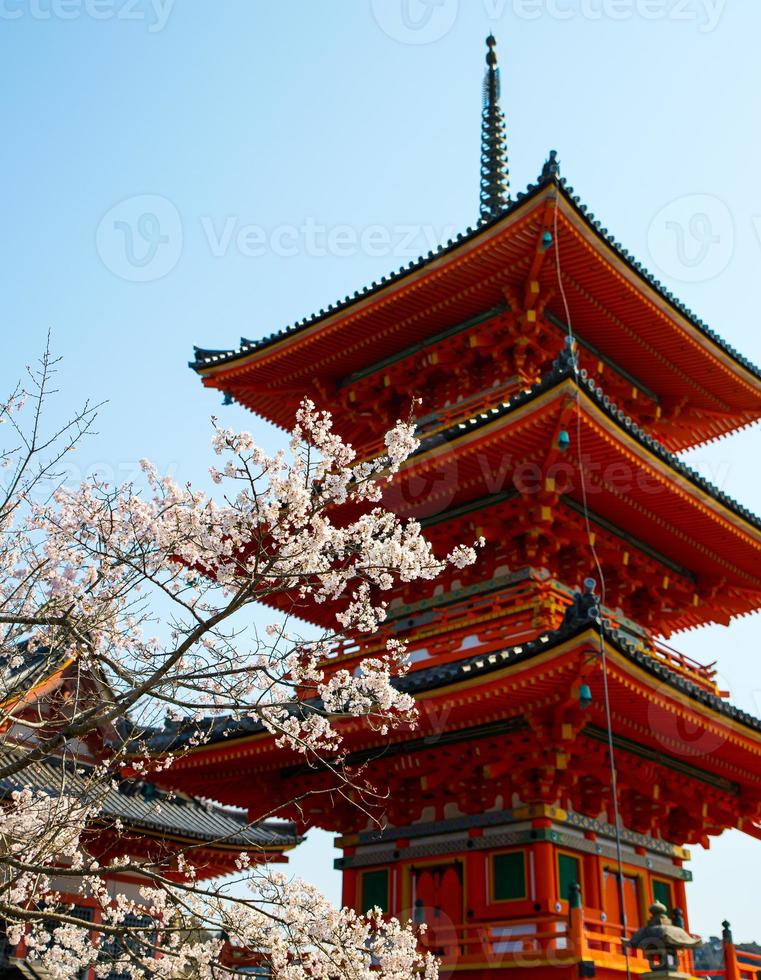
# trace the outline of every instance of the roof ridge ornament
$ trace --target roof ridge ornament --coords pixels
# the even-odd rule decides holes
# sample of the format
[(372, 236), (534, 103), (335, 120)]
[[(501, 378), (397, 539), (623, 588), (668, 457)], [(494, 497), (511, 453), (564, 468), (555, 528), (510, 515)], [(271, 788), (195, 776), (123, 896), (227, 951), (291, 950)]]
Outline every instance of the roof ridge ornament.
[(569, 335), (565, 339), (564, 346), (552, 363), (551, 373), (578, 373), (578, 361), (577, 346), (573, 337)]
[(594, 623), (600, 624), (601, 613), (600, 606), (600, 599), (596, 593), (597, 582), (594, 578), (589, 577), (584, 579), (583, 586), (583, 591), (576, 591), (573, 595), (572, 602), (565, 610), (561, 628), (575, 629)]
[(544, 164), (539, 178), (540, 182), (545, 182), (555, 178), (559, 178), (560, 172), (560, 165), (557, 156), (557, 151), (553, 149), (549, 151), (549, 156), (547, 160)]
[(499, 103), (500, 95), (500, 73), (497, 63), (496, 40), (491, 33), (487, 38), (486, 69), (483, 84), (483, 101), (481, 135), (480, 200), (480, 221), (487, 221), (498, 216), (509, 205), (509, 176), (507, 152), (505, 118)]

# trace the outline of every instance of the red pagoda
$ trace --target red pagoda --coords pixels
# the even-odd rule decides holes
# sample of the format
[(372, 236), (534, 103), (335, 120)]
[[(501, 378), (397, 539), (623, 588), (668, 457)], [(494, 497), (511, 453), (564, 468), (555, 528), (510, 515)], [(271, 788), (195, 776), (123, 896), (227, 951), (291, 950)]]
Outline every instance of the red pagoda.
[[(476, 565), (429, 584), (395, 591), (383, 635), (341, 643), (327, 664), (353, 669), (394, 635), (407, 640), (413, 667), (398, 683), (418, 700), (420, 726), (382, 737), (357, 718), (341, 722), (349, 758), (378, 790), (383, 829), (335, 788), (332, 773), (305, 765), (255, 724), (219, 725), (209, 742), (182, 755), (169, 773), (174, 786), (248, 808), (252, 820), (279, 801), (302, 831), (313, 825), (339, 833), (344, 904), (425, 922), (424, 942), (464, 979), (543, 976), (611, 978), (650, 970), (646, 960), (623, 940), (645, 924), (653, 902), (664, 904), (674, 924), (689, 928), (686, 895), (688, 848), (734, 827), (761, 838), (761, 722), (729, 704), (713, 671), (665, 645), (672, 632), (729, 620), (761, 608), (761, 521), (685, 465), (675, 454), (746, 426), (761, 417), (761, 373), (681, 304), (612, 238), (562, 179), (554, 150), (535, 185), (510, 197), (494, 40), (489, 38), (484, 92), (481, 215), (478, 225), (401, 270), (286, 330), (228, 351), (197, 350), (193, 366), (205, 384), (286, 429), (304, 393), (335, 416), (336, 428), (368, 458), (381, 450), (383, 433), (420, 398), (419, 448), (390, 485), (384, 503), (401, 515), (419, 518), (439, 551), (482, 534), (487, 542)], [(313, 622), (330, 626), (334, 610), (322, 606), (308, 611)], [(156, 741), (156, 749), (184, 737), (179, 729)], [(680, 953), (682, 971), (692, 972), (691, 953)]]

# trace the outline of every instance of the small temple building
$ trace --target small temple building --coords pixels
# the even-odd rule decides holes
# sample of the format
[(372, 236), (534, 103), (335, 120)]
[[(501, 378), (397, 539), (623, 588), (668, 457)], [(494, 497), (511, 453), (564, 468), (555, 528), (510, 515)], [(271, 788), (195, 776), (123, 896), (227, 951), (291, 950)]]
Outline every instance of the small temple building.
[[(203, 882), (236, 872), (236, 861), (244, 851), (252, 863), (286, 862), (286, 853), (300, 842), (293, 825), (281, 820), (264, 820), (251, 825), (244, 810), (214, 803), (203, 790), (198, 798), (186, 793), (166, 792), (147, 779), (114, 776), (109, 789), (101, 778), (91, 779), (92, 768), (105, 761), (125, 737), (124, 729), (94, 730), (63, 755), (50, 756), (0, 780), (0, 805), (22, 786), (55, 798), (63, 792), (85, 802), (98, 803), (100, 812), (82, 839), (88, 853), (103, 866), (126, 855), (155, 866), (170, 880), (184, 879), (176, 861), (179, 854), (195, 869), (197, 880)], [(3, 760), (25, 751), (28, 720), (49, 722), (51, 729), (73, 709), (82, 712), (97, 699), (114, 697), (90, 668), (84, 670), (75, 657), (43, 649), (24, 653), (21, 662), (12, 666), (6, 658), (0, 658), (0, 704), (4, 720), (1, 726)], [(48, 973), (28, 954), (24, 944), (11, 947), (0, 924), (0, 977), (48, 977)], [(96, 900), (71, 891), (71, 880), (51, 870), (50, 880), (63, 905), (80, 920), (97, 925), (101, 918)], [(123, 895), (140, 902), (140, 887), (152, 881), (132, 870), (104, 874), (112, 895)], [(78, 980), (91, 980), (95, 975), (92, 967), (81, 970)], [(101, 960), (109, 957), (108, 941), (101, 941)], [(122, 980), (125, 974), (116, 968), (106, 980)], [(143, 923), (130, 914), (126, 924), (139, 926)]]
[[(345, 904), (364, 911), (372, 907), (428, 925), (422, 941), (464, 980), (547, 976), (616, 978), (649, 971), (647, 959), (625, 941), (645, 926), (653, 903), (688, 933), (689, 850), (732, 827), (761, 838), (761, 721), (734, 707), (717, 684), (715, 666), (696, 662), (667, 644), (673, 634), (761, 609), (761, 520), (682, 462), (678, 453), (729, 434), (761, 418), (761, 373), (648, 273), (603, 227), (562, 176), (553, 150), (536, 183), (514, 196), (510, 192), (494, 38), (489, 38), (484, 91), (480, 221), (435, 251), (284, 330), (229, 350), (196, 349), (192, 366), (204, 384), (286, 430), (303, 394), (334, 414), (336, 429), (366, 458), (381, 452), (384, 432), (420, 398), (419, 448), (386, 489), (384, 504), (402, 516), (418, 518), (440, 554), (481, 534), (487, 539), (476, 564), (428, 584), (396, 589), (380, 636), (346, 636), (325, 666), (355, 670), (392, 635), (408, 642), (412, 667), (397, 683), (418, 700), (419, 726), (382, 736), (358, 718), (339, 721), (349, 759), (379, 792), (371, 813), (337, 792), (333, 772), (305, 764), (254, 722), (216, 722), (207, 743), (183, 753), (167, 775), (173, 787), (247, 808), (252, 820), (279, 803), (301, 833), (315, 826), (337, 833)], [(156, 753), (183, 744), (190, 734), (178, 725), (153, 739)], [(316, 624), (331, 627), (335, 610), (323, 605), (300, 612)], [(679, 952), (680, 969), (693, 974), (692, 953)], [(299, 612), (284, 595), (280, 607)]]

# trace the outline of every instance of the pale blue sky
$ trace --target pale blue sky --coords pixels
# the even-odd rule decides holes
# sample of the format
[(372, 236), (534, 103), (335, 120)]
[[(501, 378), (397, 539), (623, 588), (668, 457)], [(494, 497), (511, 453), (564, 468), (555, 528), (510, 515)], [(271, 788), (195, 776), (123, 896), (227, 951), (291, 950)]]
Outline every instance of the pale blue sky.
[[(0, 0), (0, 97), (2, 129), (2, 391), (40, 350), (49, 327), (63, 362), (59, 411), (66, 412), (85, 396), (106, 400), (97, 435), (76, 457), (80, 473), (94, 467), (127, 478), (143, 455), (182, 478), (205, 482), (210, 412), (239, 427), (255, 424), (241, 409), (222, 407), (185, 366), (193, 344), (226, 347), (284, 326), (429, 250), (433, 241), (473, 223), (477, 215), (480, 93), (484, 37), (491, 29), (498, 37), (513, 186), (519, 189), (536, 176), (549, 148), (558, 148), (563, 173), (612, 232), (721, 334), (757, 362), (761, 361), (758, 309), (752, 293), (761, 265), (761, 201), (754, 182), (759, 155), (757, 38), (761, 35), (761, 6), (744, 0), (241, 0)], [(761, 877), (761, 843), (730, 833), (693, 859), (692, 928), (715, 934), (725, 916), (732, 920), (737, 938), (760, 938), (756, 881)], [(761, 618), (676, 638), (681, 650), (721, 664), (724, 685), (741, 706), (761, 714)], [(761, 511), (758, 464), (761, 432), (753, 429), (693, 455), (704, 472), (756, 511)], [(315, 835), (292, 866), (337, 894), (328, 835)]]

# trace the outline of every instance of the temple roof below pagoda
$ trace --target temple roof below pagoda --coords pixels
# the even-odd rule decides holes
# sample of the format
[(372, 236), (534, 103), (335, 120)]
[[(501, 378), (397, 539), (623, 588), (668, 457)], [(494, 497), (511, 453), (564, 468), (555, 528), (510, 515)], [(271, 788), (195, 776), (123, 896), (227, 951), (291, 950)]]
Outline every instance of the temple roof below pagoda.
[(115, 787), (103, 793), (101, 782), (92, 783), (88, 779), (89, 767), (80, 765), (65, 765), (58, 759), (52, 758), (26, 767), (17, 775), (0, 780), (0, 798), (5, 798), (13, 791), (27, 787), (55, 796), (63, 792), (83, 801), (91, 799), (102, 807), (101, 822), (120, 820), (128, 832), (140, 831), (151, 836), (201, 842), (215, 849), (240, 851), (251, 847), (252, 851), (277, 852), (294, 847), (300, 841), (293, 826), (285, 821), (266, 821), (251, 824), (243, 812), (204, 801), (185, 794), (171, 794), (147, 782), (133, 778), (118, 780)]
[[(84, 802), (91, 801), (99, 812), (94, 823), (107, 827), (118, 819), (126, 832), (147, 837), (195, 843), (213, 851), (239, 852), (247, 848), (272, 857), (295, 846), (300, 841), (293, 825), (284, 821), (266, 820), (251, 824), (242, 811), (182, 793), (168, 793), (150, 782), (136, 777), (116, 778), (110, 784), (97, 777), (93, 780), (92, 758), (83, 747), (76, 758), (63, 759), (56, 754), (35, 763), (25, 764), (22, 743), (25, 714), (17, 711), (14, 718), (20, 742), (7, 741), (4, 754), (5, 761), (18, 758), (22, 761), (19, 771), (0, 780), (0, 802), (15, 791), (28, 787), (54, 797), (65, 794)], [(31, 652), (25, 642), (17, 645), (18, 662), (0, 657), (0, 703), (23, 701), (33, 704), (55, 685), (71, 683), (68, 668), (77, 661), (72, 651), (52, 650), (41, 646)], [(90, 668), (76, 681), (79, 694), (91, 683), (98, 689), (105, 683)], [(132, 726), (123, 718), (119, 728), (124, 735)]]
[(70, 650), (62, 649), (51, 650), (47, 648), (38, 648), (33, 653), (28, 651), (27, 645), (23, 643), (17, 646), (18, 657), (13, 660), (6, 656), (0, 657), (0, 704), (6, 703), (23, 698), (29, 698), (39, 685), (45, 684), (62, 672), (73, 662), (74, 658)]

